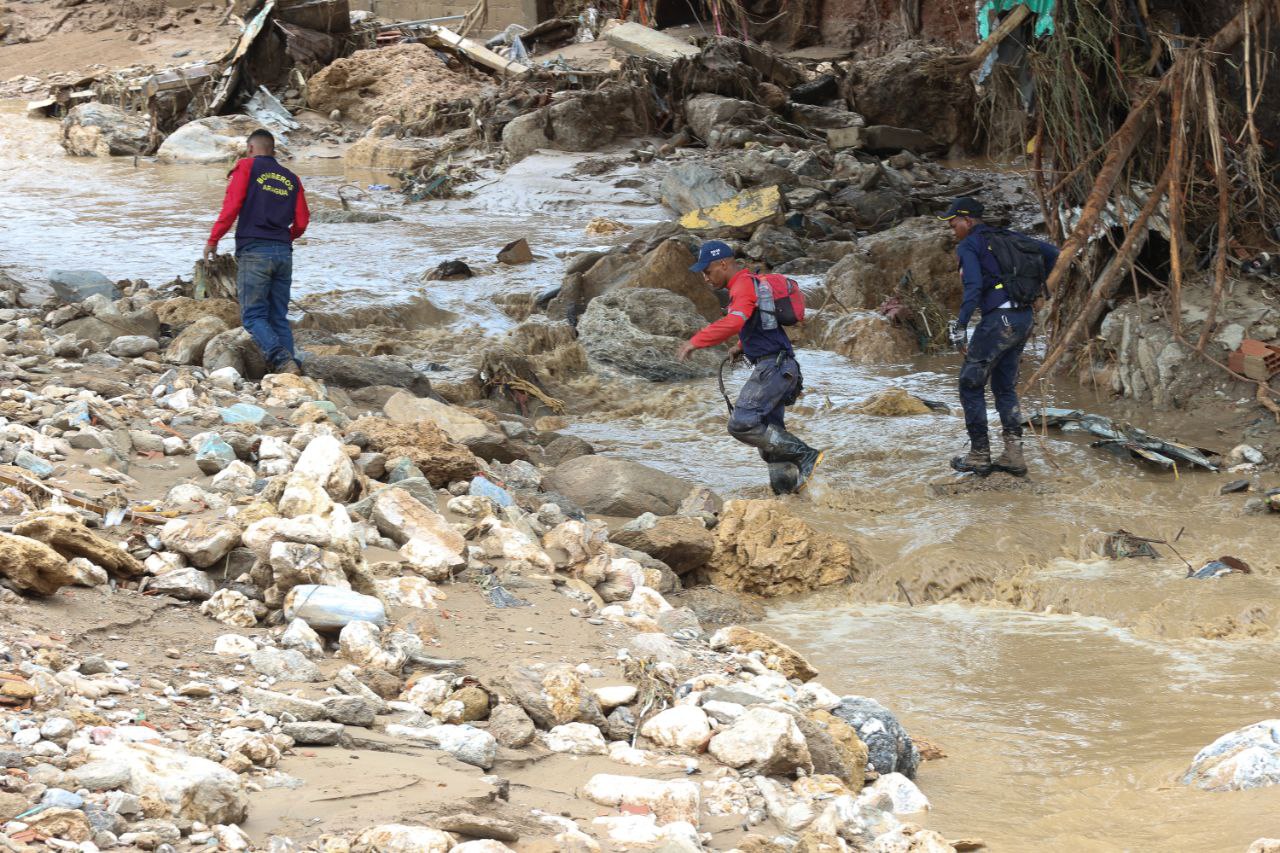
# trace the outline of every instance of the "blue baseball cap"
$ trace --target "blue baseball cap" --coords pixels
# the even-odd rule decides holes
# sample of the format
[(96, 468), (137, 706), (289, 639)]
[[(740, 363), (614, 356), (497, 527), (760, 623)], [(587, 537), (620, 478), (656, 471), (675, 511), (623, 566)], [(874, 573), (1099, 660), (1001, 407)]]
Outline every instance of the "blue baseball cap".
[(701, 273), (713, 262), (724, 259), (734, 257), (734, 252), (729, 245), (721, 241), (709, 241), (702, 244), (696, 263), (690, 267), (691, 272)]
[(968, 216), (980, 219), (984, 213), (983, 205), (975, 199), (968, 197), (956, 197), (943, 215), (939, 215), (938, 219), (948, 221), (959, 216)]

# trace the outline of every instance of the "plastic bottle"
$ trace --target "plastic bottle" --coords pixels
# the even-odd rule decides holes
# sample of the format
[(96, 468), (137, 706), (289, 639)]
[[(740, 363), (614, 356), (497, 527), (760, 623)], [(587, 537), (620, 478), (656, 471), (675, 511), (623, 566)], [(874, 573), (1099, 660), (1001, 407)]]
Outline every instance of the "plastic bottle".
[(760, 316), (761, 329), (772, 330), (778, 327), (775, 302), (771, 285), (762, 276), (754, 277), (754, 283), (757, 299), (757, 311)]

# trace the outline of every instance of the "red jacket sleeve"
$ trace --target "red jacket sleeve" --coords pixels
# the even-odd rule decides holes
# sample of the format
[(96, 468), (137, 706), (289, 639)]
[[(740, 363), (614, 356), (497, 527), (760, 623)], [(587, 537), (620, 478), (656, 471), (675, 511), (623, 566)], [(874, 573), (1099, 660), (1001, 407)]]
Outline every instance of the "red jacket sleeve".
[(725, 317), (705, 327), (692, 337), (690, 343), (696, 348), (706, 348), (720, 344), (739, 333), (756, 307), (756, 296), (753, 281), (747, 276), (742, 276), (730, 284), (730, 303)]
[(304, 188), (299, 181), (294, 218), (290, 231), (291, 239), (295, 240), (302, 236), (308, 226), (310, 217), (309, 208), (306, 200)]
[(239, 214), (247, 192), (252, 168), (252, 160), (247, 157), (238, 161), (232, 171), (227, 187), (221, 211), (213, 227), (209, 240), (210, 244), (215, 245), (231, 228)]

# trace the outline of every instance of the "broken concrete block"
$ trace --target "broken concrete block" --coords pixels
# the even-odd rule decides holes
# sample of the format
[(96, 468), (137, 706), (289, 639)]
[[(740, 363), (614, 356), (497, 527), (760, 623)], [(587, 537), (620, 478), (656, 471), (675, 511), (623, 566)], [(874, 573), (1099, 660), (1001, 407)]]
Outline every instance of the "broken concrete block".
[(781, 191), (777, 185), (748, 189), (722, 203), (692, 211), (681, 217), (680, 224), (688, 230), (700, 230), (727, 227), (747, 227), (769, 219), (783, 212)]

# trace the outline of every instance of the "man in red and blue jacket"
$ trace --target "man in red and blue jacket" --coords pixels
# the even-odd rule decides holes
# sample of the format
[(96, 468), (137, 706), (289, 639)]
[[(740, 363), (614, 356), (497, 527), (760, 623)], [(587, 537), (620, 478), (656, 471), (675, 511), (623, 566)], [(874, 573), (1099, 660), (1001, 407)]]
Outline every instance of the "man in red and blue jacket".
[(801, 391), (803, 378), (790, 341), (781, 325), (763, 323), (757, 302), (756, 277), (735, 260), (732, 248), (719, 240), (702, 244), (697, 262), (690, 269), (701, 274), (713, 288), (728, 288), (730, 300), (725, 317), (703, 328), (679, 349), (677, 358), (684, 362), (695, 349), (715, 346), (738, 334), (739, 340), (730, 351), (733, 358), (742, 355), (754, 365), (753, 372), (741, 390), (728, 422), (728, 431), (738, 441), (757, 448), (761, 457), (768, 465), (771, 486), (776, 495), (798, 491), (809, 479), (823, 454), (788, 431), (784, 426), (785, 407), (795, 402)]
[(275, 160), (275, 140), (271, 133), (260, 128), (248, 137), (248, 157), (238, 161), (230, 174), (223, 205), (204, 251), (205, 260), (213, 259), (219, 241), (236, 222), (237, 296), (240, 304), (242, 324), (258, 344), (270, 366), (270, 372), (301, 374), (288, 317), (292, 266), (292, 241), (303, 235), (309, 222), (309, 211), (301, 179)]

